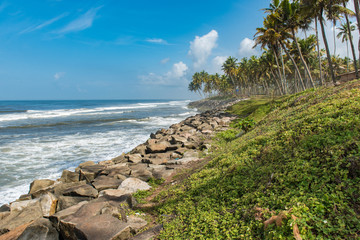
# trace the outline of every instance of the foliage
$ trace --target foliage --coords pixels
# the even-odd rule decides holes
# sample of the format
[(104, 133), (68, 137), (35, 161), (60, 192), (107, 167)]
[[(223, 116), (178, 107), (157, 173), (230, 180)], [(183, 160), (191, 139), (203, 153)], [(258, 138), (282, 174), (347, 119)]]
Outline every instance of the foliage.
[[(294, 239), (295, 225), (302, 239), (358, 239), (360, 235), (360, 109), (360, 81), (355, 81), (333, 88), (310, 89), (304, 92), (274, 100), (260, 101), (252, 100), (241, 102), (232, 108), (233, 112), (239, 113), (241, 117), (254, 119), (257, 123), (252, 130), (238, 138), (227, 141), (220, 139), (213, 144), (214, 148), (209, 164), (179, 185), (175, 185), (158, 196), (163, 203), (158, 209), (160, 216), (171, 215), (175, 218), (171, 222), (164, 221), (164, 231), (160, 234), (159, 239)], [(279, 226), (265, 221), (282, 215)], [(263, 115), (256, 119), (251, 117), (260, 109)]]

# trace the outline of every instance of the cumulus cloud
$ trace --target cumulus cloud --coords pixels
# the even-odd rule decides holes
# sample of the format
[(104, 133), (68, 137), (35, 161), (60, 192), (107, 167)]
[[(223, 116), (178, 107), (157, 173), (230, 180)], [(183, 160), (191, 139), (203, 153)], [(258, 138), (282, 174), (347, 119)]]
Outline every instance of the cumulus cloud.
[(164, 44), (164, 45), (168, 44), (166, 40), (159, 38), (154, 38), (150, 39), (146, 39), (145, 41), (151, 43), (160, 44)]
[(240, 45), (239, 52), (238, 52), (240, 57), (249, 57), (253, 55), (257, 55), (257, 50), (252, 47), (255, 45), (255, 41), (248, 38), (244, 38), (240, 43)]
[(194, 41), (190, 42), (190, 48), (189, 55), (192, 56), (194, 65), (194, 69), (199, 69), (206, 64), (208, 58), (211, 54), (213, 49), (217, 47), (217, 43), (218, 35), (217, 31), (213, 30), (212, 29), (209, 33), (200, 37), (198, 36), (195, 37)]
[(161, 64), (165, 64), (169, 62), (170, 60), (170, 58), (166, 58), (161, 60)]
[(98, 11), (103, 7), (101, 5), (100, 7), (94, 8), (92, 8), (82, 15), (80, 16), (76, 19), (71, 22), (63, 28), (58, 31), (58, 33), (62, 34), (66, 34), (67, 33), (81, 31), (91, 27)]
[(61, 78), (65, 76), (65, 72), (58, 72), (54, 74), (54, 78), (55, 80), (59, 80)]
[(37, 25), (33, 26), (30, 27), (20, 32), (20, 34), (29, 33), (34, 31), (39, 30), (50, 25), (55, 22), (59, 20), (68, 15), (69, 14), (66, 13), (62, 14), (49, 20)]
[(174, 64), (171, 70), (171, 71), (168, 72), (162, 75), (160, 75), (153, 73), (149, 73), (148, 75), (144, 75), (139, 77), (141, 81), (143, 84), (152, 85), (174, 86), (178, 86), (184, 84), (182, 83), (186, 83), (186, 79), (185, 78), (188, 68), (186, 64), (181, 61), (179, 62)]
[(217, 57), (213, 58), (212, 62), (212, 66), (211, 73), (217, 73), (221, 74), (223, 73), (222, 70), (222, 66), (224, 62), (225, 62), (228, 57), (229, 56), (215, 56)]

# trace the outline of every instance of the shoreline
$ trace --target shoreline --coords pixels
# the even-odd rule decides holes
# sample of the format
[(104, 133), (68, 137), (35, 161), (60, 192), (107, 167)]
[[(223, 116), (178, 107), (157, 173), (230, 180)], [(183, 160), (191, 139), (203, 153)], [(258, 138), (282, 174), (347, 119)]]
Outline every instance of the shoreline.
[[(45, 226), (55, 234), (67, 237), (71, 235), (70, 239), (77, 239), (76, 231), (67, 229), (77, 211), (92, 206), (94, 202), (113, 205), (115, 214), (100, 214), (97, 222), (101, 222), (104, 216), (120, 221), (119, 217), (113, 217), (113, 215), (121, 216), (121, 210), (116, 206), (120, 203), (126, 203), (126, 209), (132, 209), (135, 204), (132, 194), (139, 190), (144, 190), (152, 188), (147, 182), (152, 179), (163, 179), (169, 176), (182, 166), (190, 162), (201, 160), (198, 153), (210, 148), (211, 138), (217, 131), (225, 130), (234, 117), (224, 112), (227, 107), (241, 100), (236, 100), (225, 104), (213, 110), (197, 114), (171, 126), (167, 129), (160, 129), (156, 133), (152, 133), (147, 141), (137, 146), (129, 152), (107, 161), (102, 161), (98, 163), (90, 162), (81, 163), (74, 172), (64, 170), (61, 177), (55, 181), (46, 179), (35, 180), (31, 183), (29, 193), (23, 195), (17, 200), (0, 208), (0, 238), (12, 232), (17, 228), (33, 222), (31, 226), (26, 226), (19, 236), (36, 225)], [(148, 224), (142, 218), (131, 217), (136, 223), (129, 221), (125, 236), (133, 235)], [(79, 221), (73, 227), (85, 234), (89, 229), (82, 226)], [(89, 220), (91, 216), (81, 216), (81, 222)], [(62, 215), (64, 211), (68, 213), (69, 209), (74, 209), (71, 214)], [(26, 214), (30, 210), (36, 214)]]

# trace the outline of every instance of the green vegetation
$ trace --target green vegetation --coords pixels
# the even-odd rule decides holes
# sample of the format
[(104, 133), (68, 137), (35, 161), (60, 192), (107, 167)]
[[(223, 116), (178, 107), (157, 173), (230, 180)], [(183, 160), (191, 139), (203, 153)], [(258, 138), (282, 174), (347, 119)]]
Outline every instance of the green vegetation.
[[(356, 16), (359, 25), (360, 18), (358, 8), (358, 1), (354, 0), (356, 14), (345, 7), (349, 0), (271, 0), (269, 7), (262, 9), (266, 14), (262, 26), (257, 28), (254, 38), (255, 46), (260, 46), (263, 52), (260, 56), (253, 56), (239, 60), (231, 56), (222, 64), (223, 75), (215, 74), (210, 74), (204, 71), (194, 73), (188, 90), (202, 94), (226, 96), (226, 95), (241, 96), (261, 94), (270, 95), (285, 95), (291, 93), (296, 93), (310, 88), (314, 88), (336, 82), (336, 76), (347, 72), (355, 71), (358, 78), (358, 62), (356, 57), (352, 34), (356, 29), (355, 25), (350, 22), (350, 17)], [(349, 53), (349, 42), (351, 47), (352, 59), (350, 59), (348, 53), (346, 58), (341, 58), (336, 52), (336, 43), (332, 56), (329, 48), (324, 26), (326, 20), (331, 21), (334, 29), (333, 36), (335, 42), (335, 28), (341, 30), (337, 36), (345, 44)], [(313, 22), (315, 26), (315, 35), (310, 35), (303, 39), (298, 38), (299, 31), (305, 32), (312, 30)], [(319, 25), (325, 49), (320, 49), (318, 25)]]
[[(164, 217), (164, 230), (158, 238), (163, 239), (360, 239), (360, 81), (353, 81), (337, 87), (312, 89), (296, 94), (275, 99), (257, 99), (241, 102), (231, 108), (231, 112), (238, 114), (241, 118), (227, 134), (221, 133), (215, 137), (211, 156), (212, 160), (203, 168), (179, 184), (172, 186), (158, 195), (156, 199), (160, 204), (157, 209), (159, 215)], [(243, 131), (242, 136), (226, 136)], [(171, 222), (164, 216), (172, 216)]]

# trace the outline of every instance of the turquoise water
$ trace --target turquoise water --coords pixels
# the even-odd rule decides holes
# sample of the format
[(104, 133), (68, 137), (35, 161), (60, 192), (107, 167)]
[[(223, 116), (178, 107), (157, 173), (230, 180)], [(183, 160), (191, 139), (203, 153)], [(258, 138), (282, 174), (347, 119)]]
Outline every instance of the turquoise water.
[(147, 140), (151, 132), (155, 132), (161, 128), (165, 128), (190, 116), (196, 114), (195, 110), (191, 110), (186, 107), (189, 101), (153, 100), (93, 100), (89, 101), (0, 101), (0, 205), (17, 199), (20, 195), (28, 192), (29, 184), (35, 179), (46, 178), (55, 179), (60, 177), (62, 170), (67, 169), (73, 170), (80, 163), (86, 161), (99, 161), (108, 160), (130, 150), (137, 145)]

